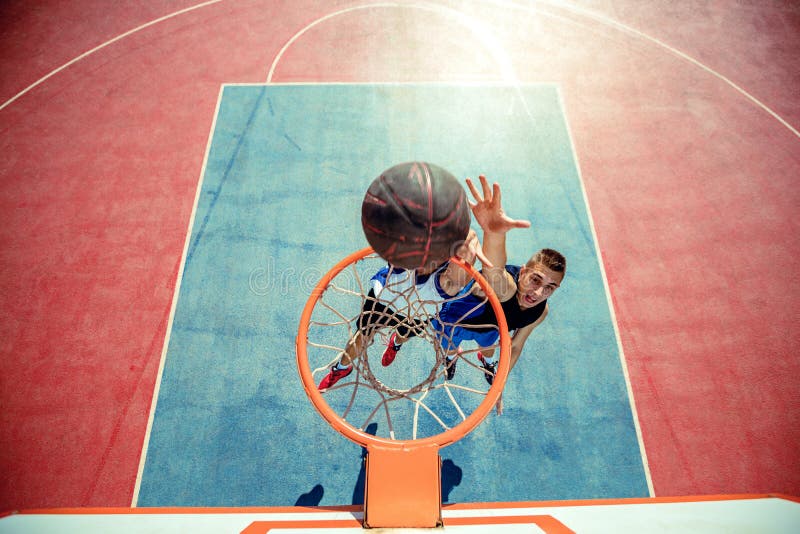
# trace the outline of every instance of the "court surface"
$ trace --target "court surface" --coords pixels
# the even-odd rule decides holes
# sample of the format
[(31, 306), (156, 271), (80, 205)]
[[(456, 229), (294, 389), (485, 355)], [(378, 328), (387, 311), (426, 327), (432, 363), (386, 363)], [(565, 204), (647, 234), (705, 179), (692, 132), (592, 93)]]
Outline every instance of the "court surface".
[(358, 200), (375, 173), (402, 160), (429, 159), (463, 177), (484, 173), (503, 184), (509, 212), (534, 224), (510, 240), (510, 259), (522, 262), (530, 248), (547, 245), (563, 250), (571, 263), (564, 286), (554, 296), (553, 313), (532, 338), (507, 388), (506, 411), (443, 452), (446, 502), (614, 498), (687, 495), (800, 493), (800, 340), (797, 267), (798, 229), (800, 14), (793, 3), (577, 1), (349, 2), (242, 0), (36, 3), (11, 0), (0, 5), (0, 148), (0, 311), (0, 510), (58, 507), (348, 505), (359, 500), (362, 451), (333, 432), (310, 408), (293, 365), (293, 341), (301, 306), (314, 281), (342, 255), (365, 245), (358, 228)]

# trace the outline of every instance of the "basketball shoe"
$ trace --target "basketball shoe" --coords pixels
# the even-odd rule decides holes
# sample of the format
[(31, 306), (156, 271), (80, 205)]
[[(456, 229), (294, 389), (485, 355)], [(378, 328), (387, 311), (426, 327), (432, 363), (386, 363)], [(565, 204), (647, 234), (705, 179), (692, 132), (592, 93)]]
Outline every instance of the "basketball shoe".
[(451, 359), (446, 359), (446, 363), (445, 367), (446, 373), (446, 380), (453, 380), (456, 372), (456, 365), (458, 357), (460, 357), (462, 350), (459, 348), (457, 351), (457, 355)]
[(331, 372), (323, 378), (318, 387), (319, 390), (324, 390), (330, 388), (340, 380), (345, 377), (349, 375), (353, 370), (352, 364), (344, 369), (336, 369), (337, 364), (334, 364), (331, 368)]
[(487, 363), (482, 353), (480, 351), (477, 353), (477, 357), (485, 371), (484, 376), (486, 380), (490, 386), (493, 384), (493, 380), (496, 373), (497, 362), (491, 363)]
[(388, 366), (392, 364), (396, 356), (402, 345), (396, 344), (396, 332), (393, 332), (391, 336), (388, 344), (382, 356), (381, 362), (384, 367)]
[(446, 367), (446, 378), (448, 381), (453, 379), (455, 375), (456, 371), (456, 366), (457, 358), (453, 358), (452, 360), (447, 360)]

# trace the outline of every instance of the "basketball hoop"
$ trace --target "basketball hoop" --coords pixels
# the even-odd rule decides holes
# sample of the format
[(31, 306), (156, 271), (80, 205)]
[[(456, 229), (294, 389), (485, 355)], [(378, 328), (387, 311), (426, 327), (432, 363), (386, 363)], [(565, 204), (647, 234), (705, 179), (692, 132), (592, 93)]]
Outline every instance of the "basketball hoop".
[[(449, 261), (465, 271), (486, 296), (484, 303), (492, 306), (498, 325), (500, 357), (496, 375), (487, 390), (484, 370), (473, 361), (474, 351), (459, 352), (459, 381), (445, 379), (445, 355), (442, 331), (436, 329), (434, 320), (442, 303), (421, 300), (412, 287), (403, 291), (384, 288), (377, 300), (402, 314), (416, 330), (399, 355), (396, 375), (419, 376), (419, 382), (396, 384), (387, 378), (385, 369), (381, 369), (369, 352), (370, 348), (382, 350), (381, 344), (374, 344), (375, 338), (388, 332), (371, 331), (361, 342), (363, 351), (354, 363), (355, 373), (324, 393), (318, 390), (314, 376), (326, 371), (357, 333), (356, 322), (365, 302), (369, 303), (369, 275), (386, 263), (368, 247), (346, 257), (331, 269), (314, 288), (301, 316), (296, 343), (298, 370), (306, 393), (321, 416), (339, 433), (368, 451), (364, 525), (371, 527), (434, 527), (441, 523), (440, 464), (438, 450), (459, 440), (471, 431), (485, 418), (498, 402), (510, 368), (510, 338), (500, 302), (486, 280), (470, 265), (455, 257)], [(367, 433), (367, 424), (377, 422), (379, 416), (384, 418), (386, 428), (383, 435)], [(410, 423), (410, 429), (397, 429), (401, 423)]]

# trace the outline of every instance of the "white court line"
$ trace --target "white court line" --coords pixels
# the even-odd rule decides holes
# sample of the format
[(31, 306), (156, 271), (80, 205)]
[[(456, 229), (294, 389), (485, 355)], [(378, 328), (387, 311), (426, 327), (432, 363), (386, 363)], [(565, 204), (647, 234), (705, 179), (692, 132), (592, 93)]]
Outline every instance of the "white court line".
[(139, 463), (131, 505), (134, 509), (137, 506), (145, 464), (149, 447), (149, 443), (163, 375), (170, 338), (188, 252), (205, 174), (222, 98), (224, 86), (221, 86), (218, 95), (203, 162), (196, 190), (195, 197), (188, 225), (188, 230), (185, 240), (175, 287), (173, 294), (169, 316), (156, 379), (144, 438)]
[(624, 352), (617, 320), (598, 239), (581, 170), (567, 113), (567, 108), (560, 89), (557, 85), (557, 92), (566, 127), (575, 166), (577, 171), (595, 248), (601, 273), (615, 335), (617, 343), (620, 362), (624, 377), (629, 402), (631, 410), (644, 471), (650, 497), (656, 497), (655, 492), (637, 410), (627, 364)]
[[(800, 132), (764, 103), (727, 77), (702, 62), (666, 43), (641, 31), (595, 11), (577, 6), (562, 0), (535, 0), (539, 3), (569, 11), (576, 14), (581, 15), (616, 29), (636, 36), (654, 44), (694, 65), (725, 83), (743, 96), (752, 103), (767, 113), (793, 133), (796, 137), (800, 137)], [(479, 0), (481, 1), (503, 7), (549, 15), (546, 11), (537, 10), (530, 6), (523, 6), (507, 0)]]
[[(617, 21), (600, 13), (557, 0), (537, 0), (541, 3), (580, 14), (625, 32), (638, 36), (659, 46), (711, 74), (730, 86), (789, 130), (796, 136), (800, 138), (800, 132), (769, 107), (730, 79), (696, 59), (664, 42), (632, 27)], [(224, 1), (225, 0), (210, 0), (199, 4), (183, 9), (144, 24), (120, 35), (82, 54), (47, 74), (0, 105), (0, 111), (33, 89), (58, 73), (88, 56), (124, 38), (141, 30), (179, 15), (204, 7)], [(374, 6), (415, 7), (423, 9), (446, 11), (455, 11), (438, 5), (384, 3), (348, 8), (324, 17), (326, 20), (341, 13)], [(529, 12), (536, 11), (534, 7), (519, 5), (513, 2), (501, 0), (478, 0), (488, 3)], [(299, 35), (297, 33), (282, 49), (277, 56), (270, 70), (267, 81), (271, 83), (275, 65), (285, 51)], [(540, 11), (538, 12), (553, 17), (557, 17), (553, 14)], [(323, 21), (318, 19), (312, 26)], [(300, 32), (306, 32), (310, 26)]]
[(292, 36), (281, 49), (274, 59), (267, 75), (266, 83), (271, 83), (277, 66), (286, 50), (307, 31), (320, 24), (335, 17), (361, 10), (379, 8), (409, 8), (436, 12), (454, 17), (477, 36), (501, 68), (503, 80), (512, 81), (516, 79), (508, 56), (480, 23), (459, 11), (437, 4), (413, 3), (379, 2), (353, 6), (332, 12), (311, 22)]
[(452, 17), (473, 33), (494, 60), (500, 70), (502, 80), (513, 85), (529, 119), (533, 120), (533, 116), (520, 89), (520, 83), (508, 54), (485, 26), (478, 21), (458, 10), (437, 4), (420, 3), (377, 2), (348, 7), (328, 14), (313, 21), (294, 34), (281, 49), (272, 62), (267, 76), (266, 83), (271, 83), (278, 64), (289, 47), (310, 29), (324, 22), (340, 15), (347, 14), (360, 10), (379, 8), (406, 8), (430, 11)]
[(222, 0), (209, 0), (209, 1), (186, 8), (148, 22), (113, 38), (90, 50), (78, 56), (44, 76), (15, 95), (0, 106), (0, 111), (36, 87), (55, 75), (81, 60), (106, 47), (122, 39), (149, 27), (177, 16), (204, 7), (221, 2)]
[[(308, 86), (320, 87), (327, 86), (406, 86), (423, 85), (428, 86), (479, 87), (511, 87), (513, 83), (500, 80), (460, 80), (454, 79), (445, 81), (439, 80), (397, 81), (381, 81), (375, 82), (353, 81), (299, 81), (277, 82), (238, 82), (224, 83), (223, 87), (275, 87)], [(537, 81), (535, 82), (521, 82), (520, 85), (525, 87), (540, 86), (550, 86), (557, 85), (557, 82), (549, 81)]]

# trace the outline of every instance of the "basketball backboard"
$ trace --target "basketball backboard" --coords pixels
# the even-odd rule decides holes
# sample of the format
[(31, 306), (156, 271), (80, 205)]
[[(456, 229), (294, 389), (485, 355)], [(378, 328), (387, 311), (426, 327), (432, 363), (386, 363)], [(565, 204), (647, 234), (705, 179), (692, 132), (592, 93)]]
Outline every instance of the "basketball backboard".
[[(432, 532), (452, 533), (538, 533), (561, 534), (565, 533), (598, 534), (626, 532), (724, 534), (758, 532), (762, 534), (788, 534), (800, 531), (800, 501), (793, 496), (760, 495), (743, 495), (582, 501), (463, 504), (444, 505), (442, 511), (444, 526)], [(135, 508), (30, 510), (13, 513), (0, 518), (0, 534), (31, 532), (51, 532), (86, 534), (113, 532), (119, 534), (148, 532), (155, 533), (191, 532), (195, 534), (230, 532), (253, 534), (306, 534), (324, 532), (335, 534), (350, 534), (363, 532), (361, 507), (310, 508), (294, 507), (272, 508)], [(431, 529), (380, 529), (376, 531), (394, 533), (431, 532)]]

